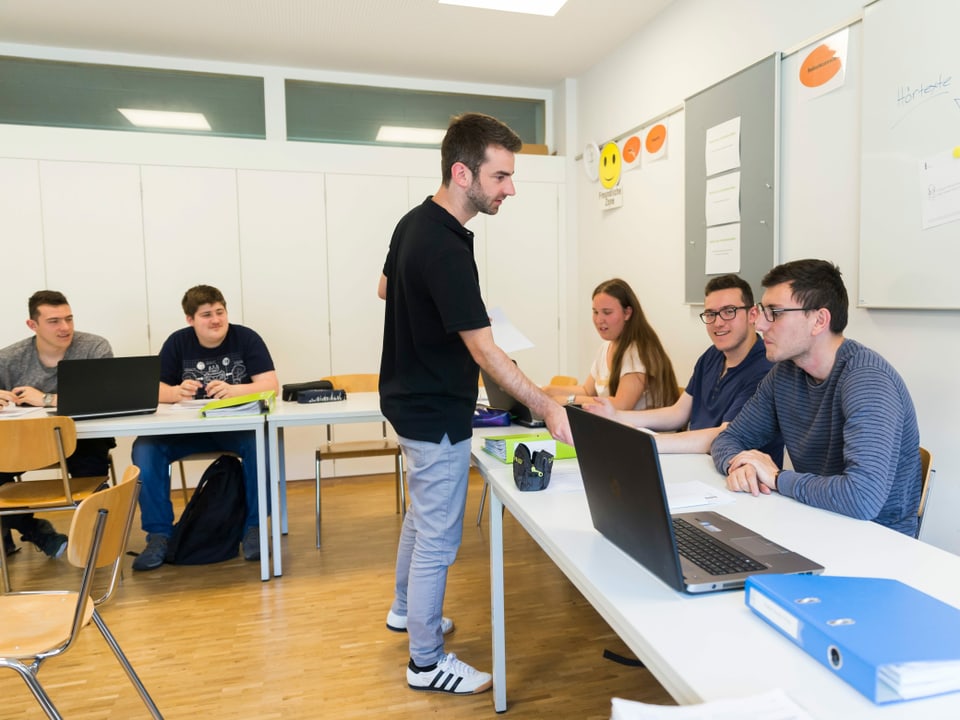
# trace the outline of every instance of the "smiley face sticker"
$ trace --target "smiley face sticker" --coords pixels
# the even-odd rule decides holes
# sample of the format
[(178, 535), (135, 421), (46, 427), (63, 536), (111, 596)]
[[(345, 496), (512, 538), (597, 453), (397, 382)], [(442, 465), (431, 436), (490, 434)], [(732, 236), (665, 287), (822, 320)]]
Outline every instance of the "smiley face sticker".
[(621, 172), (621, 161), (619, 148), (616, 142), (606, 142), (600, 153), (599, 172), (599, 178), (602, 185), (605, 189), (610, 189), (614, 187), (619, 183)]

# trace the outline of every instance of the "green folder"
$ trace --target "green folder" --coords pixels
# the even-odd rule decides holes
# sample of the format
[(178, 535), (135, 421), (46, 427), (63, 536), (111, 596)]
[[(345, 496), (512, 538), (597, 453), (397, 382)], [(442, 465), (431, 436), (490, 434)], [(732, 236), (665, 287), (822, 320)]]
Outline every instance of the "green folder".
[(576, 457), (575, 449), (570, 445), (554, 440), (548, 432), (539, 432), (535, 433), (525, 433), (497, 436), (487, 436), (484, 441), (483, 450), (506, 463), (512, 463), (515, 449), (518, 444), (526, 444), (531, 451), (546, 450), (554, 455), (555, 459), (567, 459)]
[(269, 390), (211, 401), (201, 408), (202, 417), (217, 417), (268, 413), (272, 411), (275, 405), (276, 394), (274, 390)]

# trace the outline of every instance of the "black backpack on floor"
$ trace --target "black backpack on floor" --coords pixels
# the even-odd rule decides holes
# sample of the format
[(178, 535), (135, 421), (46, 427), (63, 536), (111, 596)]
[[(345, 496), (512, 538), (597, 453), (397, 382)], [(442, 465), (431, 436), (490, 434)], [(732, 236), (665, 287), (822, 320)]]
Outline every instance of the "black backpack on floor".
[(238, 458), (228, 455), (222, 455), (205, 470), (193, 494), (175, 525), (168, 544), (166, 563), (190, 565), (215, 563), (235, 558), (238, 554), (247, 513), (242, 465)]

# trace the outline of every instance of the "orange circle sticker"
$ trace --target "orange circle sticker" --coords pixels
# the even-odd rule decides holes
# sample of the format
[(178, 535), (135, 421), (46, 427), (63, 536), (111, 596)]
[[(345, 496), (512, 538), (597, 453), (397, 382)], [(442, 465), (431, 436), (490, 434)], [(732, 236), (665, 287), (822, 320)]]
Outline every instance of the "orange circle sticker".
[(624, 163), (630, 164), (636, 161), (640, 153), (641, 145), (639, 137), (634, 135), (630, 137), (624, 142), (621, 153)]
[(831, 80), (841, 69), (841, 59), (837, 57), (835, 51), (825, 44), (821, 44), (808, 55), (801, 64), (799, 75), (800, 82), (807, 87), (813, 88), (822, 86)]
[(655, 154), (661, 150), (665, 141), (667, 132), (666, 127), (662, 124), (657, 124), (647, 132), (645, 144), (647, 152), (651, 154)]

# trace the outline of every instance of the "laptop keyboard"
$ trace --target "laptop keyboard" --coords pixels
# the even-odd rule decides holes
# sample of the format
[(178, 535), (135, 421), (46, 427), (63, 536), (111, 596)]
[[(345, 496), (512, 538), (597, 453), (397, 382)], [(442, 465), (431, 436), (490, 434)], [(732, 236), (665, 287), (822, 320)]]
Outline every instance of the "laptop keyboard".
[(764, 565), (745, 555), (737, 553), (724, 544), (710, 537), (704, 532), (691, 523), (681, 518), (672, 518), (674, 532), (679, 552), (685, 558), (712, 575), (723, 575), (767, 569)]

